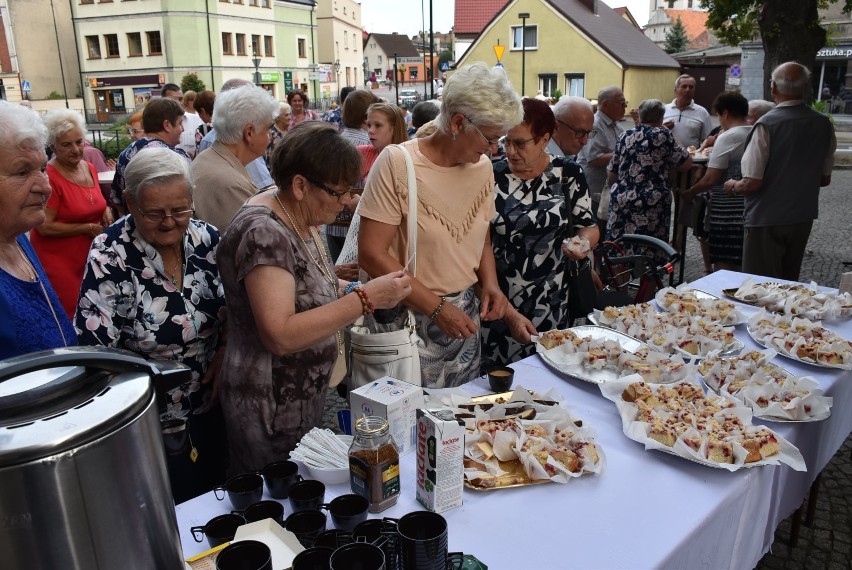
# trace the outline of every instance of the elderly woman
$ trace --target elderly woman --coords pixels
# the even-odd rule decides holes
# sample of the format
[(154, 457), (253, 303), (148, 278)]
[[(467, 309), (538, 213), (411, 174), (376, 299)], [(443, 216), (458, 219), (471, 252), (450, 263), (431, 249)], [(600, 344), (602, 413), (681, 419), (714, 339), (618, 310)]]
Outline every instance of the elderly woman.
[(194, 134), (196, 150), (196, 156), (200, 151), (200, 144), (205, 135), (209, 133), (212, 128), (212, 122), (215, 100), (215, 92), (208, 90), (203, 90), (196, 95), (194, 107), (197, 113), (202, 122), (196, 129)]
[(175, 501), (179, 502), (205, 492), (223, 480), (225, 470), (224, 423), (215, 396), (214, 385), (222, 336), (224, 297), (216, 262), (219, 235), (215, 228), (202, 221), (192, 219), (193, 183), (186, 160), (169, 148), (145, 148), (134, 157), (127, 166), (125, 195), (129, 214), (105, 230), (92, 244), (77, 307), (75, 323), (81, 344), (126, 349), (150, 360), (177, 360), (192, 370), (191, 382), (177, 387), (155, 387), (160, 393), (167, 392), (168, 408), (160, 411), (167, 442), (189, 433), (184, 446), (167, 444), (169, 473)]
[[(599, 241), (599, 231), (591, 211), (591, 199), (582, 171), (575, 162), (548, 154), (545, 150), (556, 127), (555, 117), (546, 101), (530, 98), (523, 98), (524, 122), (510, 129), (503, 140), (506, 157), (494, 163), (496, 206), (497, 214), (491, 222), (491, 237), (500, 288), (510, 300), (505, 319), (483, 323), (483, 370), (517, 361), (535, 352), (529, 335), (556, 328), (563, 329), (569, 326), (567, 287), (569, 260), (585, 259)], [(576, 235), (588, 241), (589, 251), (576, 252), (564, 246), (563, 241)]]
[(329, 122), (313, 121), (298, 125), (288, 132), (273, 153), (273, 173), (278, 190), (259, 193), (240, 209), (223, 237), (219, 252), (219, 261), (228, 304), (229, 334), (222, 371), (221, 400), (227, 424), (231, 472), (257, 471), (270, 461), (286, 458), (305, 433), (320, 425), (328, 386), (341, 380), (346, 369), (341, 329), (373, 310), (395, 306), (411, 292), (409, 278), (398, 270), (358, 287), (338, 280), (315, 226), (332, 222), (341, 209), (351, 201), (351, 186), (361, 175), (361, 160), (357, 150)]
[[(412, 278), (413, 292), (405, 303), (416, 315), (423, 385), (434, 387), (454, 386), (464, 383), (478, 374), (480, 363), (480, 320), (502, 319), (508, 303), (498, 284), (490, 235), (490, 222), (495, 216), (493, 171), (488, 154), (497, 149), (497, 138), (523, 120), (522, 102), (501, 68), (489, 68), (485, 63), (475, 63), (455, 71), (445, 85), (437, 132), (429, 136), (400, 144), (412, 157), (417, 180), (417, 239), (416, 278)], [(406, 266), (408, 201), (406, 162), (399, 147), (387, 147), (373, 165), (360, 206), (359, 264), (370, 275), (380, 275)], [(401, 310), (391, 327), (402, 327), (408, 312)]]
[(610, 205), (606, 231), (606, 240), (617, 239), (626, 233), (648, 235), (668, 242), (671, 211), (672, 195), (669, 186), (669, 169), (674, 168), (679, 171), (688, 171), (692, 165), (692, 159), (687, 150), (676, 142), (670, 130), (662, 126), (665, 107), (661, 101), (650, 99), (642, 102), (639, 107), (639, 125), (619, 137), (608, 167), (608, 182), (611, 186)]
[(271, 158), (274, 148), (282, 138), (289, 128), (291, 115), (291, 108), (289, 104), (285, 102), (279, 102), (279, 113), (269, 131), (269, 143), (264, 154), (264, 158), (267, 168), (271, 170)]
[(719, 119), (722, 131), (713, 146), (705, 175), (690, 188), (682, 193), (684, 200), (691, 200), (700, 193), (710, 192), (709, 236), (709, 258), (714, 270), (726, 269), (740, 272), (742, 264), (744, 230), (743, 226), (744, 200), (741, 195), (729, 195), (724, 190), (724, 183), (728, 180), (741, 178), (741, 160), (751, 128), (747, 121), (749, 110), (749, 101), (738, 92), (723, 92), (714, 99), (712, 109)]
[(291, 129), (296, 125), (305, 121), (321, 120), (317, 112), (309, 109), (309, 98), (301, 89), (294, 89), (286, 94), (287, 103), (291, 106), (290, 124), (287, 130)]
[(25, 234), (45, 221), (45, 204), (51, 194), (51, 187), (44, 170), (46, 159), (44, 149), (47, 138), (46, 130), (38, 115), (29, 108), (0, 101), (0, 221), (0, 359), (46, 349), (76, 345), (77, 339), (73, 327)]
[(53, 191), (45, 206), (45, 221), (31, 233), (31, 242), (59, 296), (63, 308), (68, 317), (73, 318), (87, 256), (92, 239), (114, 220), (102, 193), (95, 167), (83, 159), (85, 128), (81, 115), (75, 111), (63, 109), (49, 112), (43, 119), (48, 131), (48, 143), (53, 154), (46, 171)]

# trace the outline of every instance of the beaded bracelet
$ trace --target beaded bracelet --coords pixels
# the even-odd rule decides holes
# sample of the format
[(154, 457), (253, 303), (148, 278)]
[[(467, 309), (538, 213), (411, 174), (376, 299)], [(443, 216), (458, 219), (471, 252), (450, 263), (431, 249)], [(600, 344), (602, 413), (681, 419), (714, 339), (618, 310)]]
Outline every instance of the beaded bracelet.
[(439, 314), (443, 308), (446, 299), (445, 295), (440, 297), (440, 302), (436, 308), (433, 312), (430, 317), (430, 320), (434, 320)]
[(366, 293), (360, 286), (356, 286), (353, 290), (358, 295), (362, 305), (362, 314), (365, 315), (371, 314), (376, 310), (372, 302), (370, 302)]
[(345, 296), (346, 295), (350, 293), (354, 290), (362, 285), (363, 284), (359, 281), (352, 281), (345, 286), (344, 291), (343, 291)]

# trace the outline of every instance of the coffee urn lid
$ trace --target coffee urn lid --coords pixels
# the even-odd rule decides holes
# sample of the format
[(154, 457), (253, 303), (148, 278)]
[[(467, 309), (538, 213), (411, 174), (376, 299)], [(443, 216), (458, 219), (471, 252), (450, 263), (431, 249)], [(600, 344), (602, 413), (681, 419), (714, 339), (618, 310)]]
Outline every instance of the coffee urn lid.
[(172, 362), (150, 363), (129, 352), (91, 347), (75, 347), (43, 351), (0, 361), (0, 468), (16, 465), (48, 457), (77, 448), (115, 431), (129, 423), (150, 405), (155, 397), (152, 383), (163, 379), (172, 386), (189, 380), (190, 372), (183, 366)]

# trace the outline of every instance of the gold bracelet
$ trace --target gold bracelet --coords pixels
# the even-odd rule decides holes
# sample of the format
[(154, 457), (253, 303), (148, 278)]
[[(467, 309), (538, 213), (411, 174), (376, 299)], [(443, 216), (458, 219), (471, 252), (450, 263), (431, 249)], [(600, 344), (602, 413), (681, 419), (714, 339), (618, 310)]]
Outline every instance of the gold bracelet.
[(443, 308), (446, 299), (445, 295), (440, 297), (440, 302), (437, 307), (433, 312), (430, 317), (430, 320), (434, 320), (439, 314)]

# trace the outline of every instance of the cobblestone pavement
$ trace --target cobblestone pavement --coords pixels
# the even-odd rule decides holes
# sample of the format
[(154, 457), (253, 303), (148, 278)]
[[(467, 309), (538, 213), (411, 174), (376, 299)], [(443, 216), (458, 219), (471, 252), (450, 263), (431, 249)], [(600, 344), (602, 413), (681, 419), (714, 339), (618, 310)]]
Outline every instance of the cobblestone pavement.
[[(845, 443), (824, 470), (812, 529), (802, 525), (797, 545), (792, 549), (788, 544), (792, 517), (782, 521), (777, 530), (771, 550), (761, 559), (756, 568), (760, 570), (799, 570), (821, 568), (836, 570), (852, 568), (852, 437), (848, 437)], [(801, 280), (806, 282), (813, 280), (822, 285), (837, 287), (844, 269), (852, 272), (852, 267), (844, 267), (843, 262), (852, 262), (852, 235), (851, 206), (852, 170), (834, 170), (832, 184), (820, 192), (820, 218), (815, 221), (802, 267)], [(685, 280), (692, 281), (703, 276), (703, 265), (697, 241), (690, 235), (687, 242)], [(328, 396), (324, 421), (326, 427), (337, 429), (336, 411), (346, 407), (346, 401), (338, 396), (335, 390), (331, 390)], [(850, 413), (847, 409), (835, 413)]]

